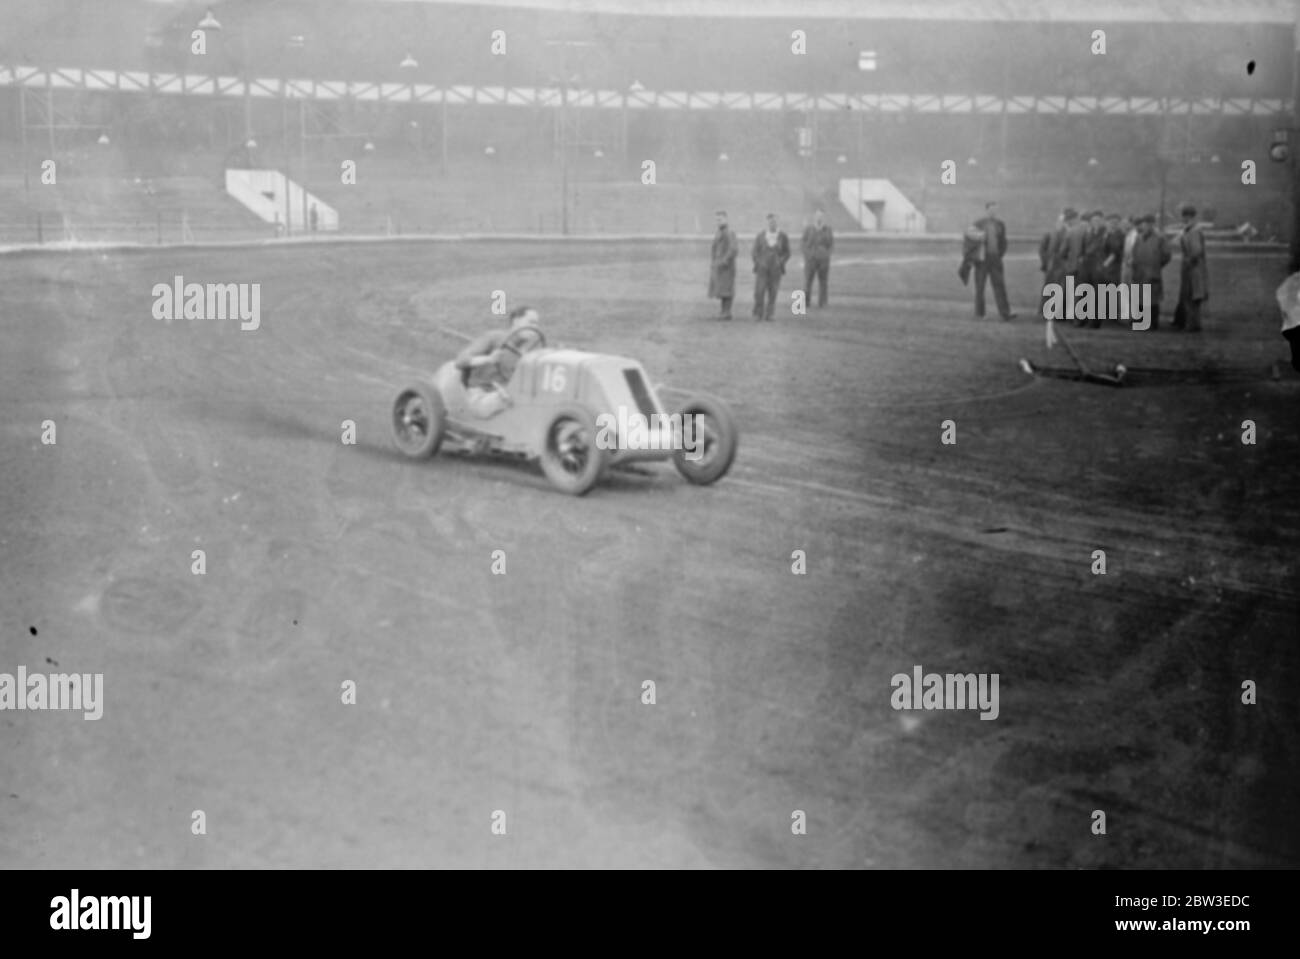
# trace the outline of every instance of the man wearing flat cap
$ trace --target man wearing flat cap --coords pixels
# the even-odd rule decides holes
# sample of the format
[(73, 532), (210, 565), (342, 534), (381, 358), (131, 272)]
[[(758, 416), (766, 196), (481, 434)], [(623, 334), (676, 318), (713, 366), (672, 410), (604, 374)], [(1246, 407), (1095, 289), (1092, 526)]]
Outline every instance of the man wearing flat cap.
[(1184, 226), (1178, 241), (1182, 257), (1180, 283), (1180, 292), (1173, 327), (1191, 332), (1199, 332), (1201, 328), (1201, 305), (1208, 297), (1208, 270), (1205, 258), (1205, 243), (1201, 229), (1196, 221), (1197, 211), (1195, 207), (1185, 203), (1180, 210)]
[(1147, 214), (1137, 218), (1137, 234), (1133, 241), (1130, 257), (1131, 283), (1151, 285), (1150, 310), (1150, 330), (1159, 329), (1159, 312), (1163, 292), (1162, 270), (1170, 261), (1172, 256), (1167, 237), (1154, 230), (1154, 215)]
[(1105, 235), (1106, 231), (1103, 212), (1095, 209), (1087, 217), (1083, 240), (1082, 260), (1076, 283), (1101, 284), (1102, 280), (1102, 265), (1105, 254)]
[(1101, 269), (1102, 283), (1117, 284), (1121, 282), (1122, 266), (1127, 235), (1130, 227), (1127, 217), (1117, 213), (1109, 213), (1106, 218), (1106, 230), (1103, 251), (1104, 255)]
[(1012, 319), (1015, 315), (1010, 309), (1004, 279), (1003, 261), (1007, 248), (1006, 224), (997, 215), (997, 201), (988, 201), (985, 205), (985, 215), (973, 224), (981, 238), (981, 255), (975, 257), (975, 316), (982, 318), (985, 314), (985, 285), (991, 283), (998, 312), (1004, 321)]
[(755, 285), (753, 315), (755, 320), (773, 320), (779, 283), (791, 254), (788, 235), (778, 229), (776, 215), (770, 212), (767, 216), (767, 229), (757, 234), (752, 249), (753, 271), (755, 275)]
[[(1066, 207), (1059, 222), (1045, 242), (1046, 249), (1044, 258), (1046, 263), (1044, 282), (1045, 287), (1051, 284), (1064, 285), (1067, 276), (1075, 274), (1079, 268), (1082, 255), (1083, 228), (1079, 225), (1079, 214), (1073, 207)], [(1048, 299), (1045, 293), (1042, 300), (1044, 309)]]
[(824, 211), (819, 208), (815, 212), (813, 223), (807, 226), (802, 237), (801, 245), (804, 262), (805, 283), (804, 288), (806, 304), (811, 308), (813, 281), (815, 277), (818, 282), (818, 308), (824, 308), (827, 303), (828, 274), (833, 244), (833, 230), (824, 220)]

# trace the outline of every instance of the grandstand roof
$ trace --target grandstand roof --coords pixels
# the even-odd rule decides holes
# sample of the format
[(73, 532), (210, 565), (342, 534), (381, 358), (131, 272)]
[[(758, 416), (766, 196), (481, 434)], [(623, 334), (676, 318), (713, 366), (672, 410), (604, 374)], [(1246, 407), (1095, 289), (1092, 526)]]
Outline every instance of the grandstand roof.
[[(599, 13), (644, 16), (726, 18), (804, 18), (854, 20), (896, 20), (1058, 22), (1110, 22), (1268, 23), (1289, 24), (1297, 22), (1296, 6), (1289, 0), (1089, 0), (1082, 5), (1074, 0), (656, 0), (648, 4), (643, 0), (476, 0), (476, 5), (556, 11), (577, 14)], [(466, 0), (364, 0), (371, 3), (420, 3), (461, 6)]]
[[(440, 0), (85, 0), (0, 0), (0, 66), (131, 71), (244, 77), (291, 77), (379, 83), (524, 87), (554, 86), (562, 73), (571, 86), (602, 90), (769, 91), (851, 94), (1280, 98), (1290, 96), (1295, 58), (1291, 27), (1258, 19), (1292, 7), (1277, 0), (1185, 0), (1172, 6), (1163, 0), (1089, 0), (1087, 18), (1063, 19), (1074, 14), (1056, 1), (1030, 5), (1023, 0), (880, 0), (800, 0), (799, 13), (776, 17), (790, 0), (747, 0), (743, 19), (731, 1), (690, 2), (691, 18), (664, 18), (681, 0), (659, 0), (631, 13), (629, 0), (489, 0), (494, 6)], [(191, 32), (209, 2), (224, 26), (202, 58), (191, 53)], [(1172, 9), (1196, 17), (1229, 11), (1233, 22), (1148, 19)], [(914, 19), (919, 13), (960, 11), (972, 21), (943, 23)], [(509, 56), (493, 56), (488, 37), (498, 28), (509, 36)], [(1090, 33), (1096, 26), (1107, 29), (1107, 55), (1092, 55)], [(791, 56), (790, 31), (804, 28), (809, 56)], [(811, 19), (809, 11), (853, 12), (851, 19)], [(1009, 22), (991, 19), (1029, 9), (1036, 15)], [(859, 69), (863, 52), (874, 54), (875, 70)], [(419, 63), (412, 69), (399, 66), (408, 53)], [(593, 12), (606, 4), (618, 13)]]

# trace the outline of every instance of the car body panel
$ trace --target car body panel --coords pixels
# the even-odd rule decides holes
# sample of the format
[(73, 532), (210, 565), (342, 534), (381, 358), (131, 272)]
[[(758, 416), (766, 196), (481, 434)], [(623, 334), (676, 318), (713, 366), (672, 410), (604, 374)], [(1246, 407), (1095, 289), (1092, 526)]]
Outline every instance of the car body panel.
[[(481, 419), (468, 409), (460, 371), (449, 361), (434, 374), (434, 386), (439, 390), (447, 412), (449, 431), (456, 435), (485, 442), (493, 451), (535, 458), (542, 454), (546, 431), (559, 408), (581, 405), (597, 417), (607, 413), (617, 424), (639, 412), (659, 427), (652, 439), (647, 428), (645, 449), (609, 449), (610, 464), (642, 460), (666, 460), (681, 446), (681, 423), (670, 419), (640, 363), (628, 357), (554, 348), (539, 348), (522, 355), (506, 388), (513, 405), (488, 419)], [(610, 433), (617, 439), (616, 427)]]

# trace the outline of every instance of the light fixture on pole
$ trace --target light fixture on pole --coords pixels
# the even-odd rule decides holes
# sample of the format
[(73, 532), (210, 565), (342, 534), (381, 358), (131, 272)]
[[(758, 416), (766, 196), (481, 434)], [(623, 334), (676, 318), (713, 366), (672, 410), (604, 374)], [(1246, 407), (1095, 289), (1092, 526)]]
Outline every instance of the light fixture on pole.
[(403, 69), (413, 69), (418, 67), (418, 61), (408, 52), (398, 66)]
[(198, 24), (198, 28), (206, 30), (221, 30), (222, 28), (220, 23), (213, 14), (210, 7)]
[(98, 138), (97, 143), (102, 146), (110, 144), (110, 140), (106, 132), (102, 132)]
[(1273, 141), (1270, 146), (1269, 153), (1270, 159), (1275, 162), (1285, 162), (1289, 157), (1289, 149), (1288, 145), (1289, 133), (1288, 129), (1278, 129), (1273, 132)]

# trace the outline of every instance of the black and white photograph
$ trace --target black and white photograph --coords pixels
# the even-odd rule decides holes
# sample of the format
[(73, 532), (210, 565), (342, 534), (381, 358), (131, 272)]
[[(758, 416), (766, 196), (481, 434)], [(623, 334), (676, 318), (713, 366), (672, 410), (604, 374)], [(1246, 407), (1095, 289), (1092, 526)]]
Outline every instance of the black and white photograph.
[[(1287, 0), (161, 0), (0, 0), (0, 873), (63, 871), (691, 871), (1034, 872), (1270, 872), (1300, 867), (1300, 438), (1300, 3)], [(1251, 911), (1229, 874), (1204, 885), (1131, 883), (1087, 915), (1117, 942), (1152, 919), (1143, 889), (1159, 892), (1172, 935), (1249, 941)], [(24, 924), (149, 938), (147, 902), (110, 907), (113, 883), (85, 880)]]

